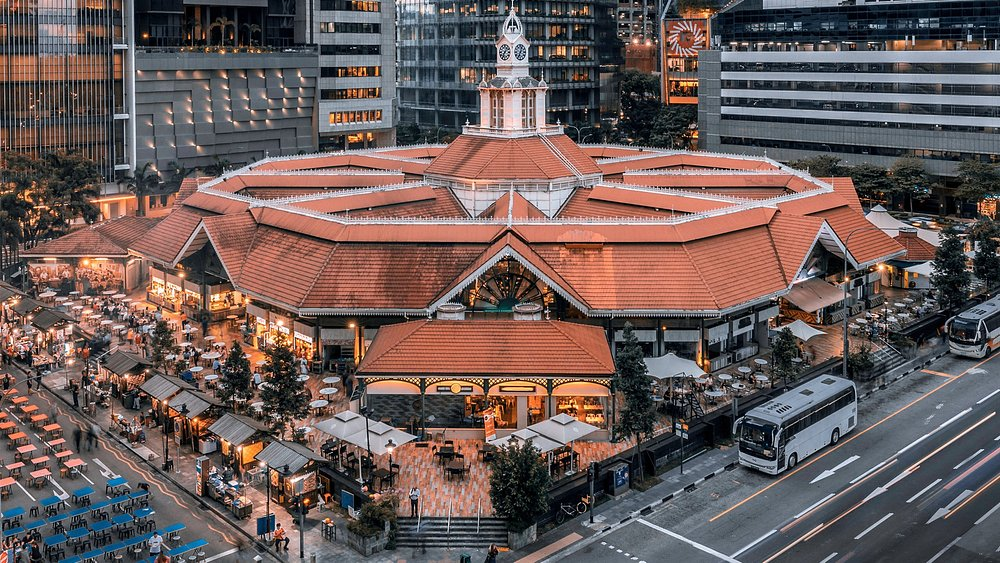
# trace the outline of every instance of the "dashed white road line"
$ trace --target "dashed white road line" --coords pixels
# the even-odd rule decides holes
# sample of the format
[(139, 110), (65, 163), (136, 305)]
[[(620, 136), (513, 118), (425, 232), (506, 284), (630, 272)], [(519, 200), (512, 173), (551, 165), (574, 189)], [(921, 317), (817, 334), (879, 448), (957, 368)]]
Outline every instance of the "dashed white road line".
[(836, 552), (832, 553), (821, 561), (819, 562), (822, 563), (827, 563), (837, 556), (839, 552)]
[(1000, 503), (999, 503), (991, 509), (982, 516), (976, 521), (975, 521), (974, 525), (977, 525), (981, 523), (991, 516), (995, 512), (1000, 508)]
[(854, 484), (859, 481), (866, 477), (870, 474), (876, 471), (886, 464), (886, 461), (882, 461), (860, 475), (850, 482), (850, 484)]
[(642, 519), (638, 519), (637, 522), (650, 528), (681, 541), (701, 551), (709, 554), (729, 563), (740, 563), (734, 558), (717, 551), (709, 547), (699, 543)]
[(772, 529), (771, 531), (765, 534), (731, 555), (731, 557), (736, 558), (748, 551), (778, 531), (776, 529)]
[(976, 457), (984, 451), (982, 448), (961, 462), (952, 469), (957, 470), (970, 461)]
[(119, 475), (105, 465), (100, 459), (95, 457), (93, 459), (94, 463), (102, 468), (102, 474), (109, 478), (115, 478), (119, 476)]
[(30, 498), (32, 502), (36, 502), (36, 500), (34, 496), (26, 489), (25, 488), (19, 481), (15, 481), (15, 482), (24, 493)]
[(932, 563), (938, 559), (953, 546), (960, 541), (962, 537), (960, 536), (954, 539), (953, 541), (948, 544), (941, 550), (930, 559), (926, 563)]
[(882, 523), (890, 518), (894, 513), (890, 512), (877, 521), (867, 528), (854, 538), (855, 540), (859, 540), (870, 532)]
[(811, 505), (794, 516), (793, 519), (799, 519), (804, 515), (811, 511), (815, 508), (821, 505), (831, 498), (835, 496), (834, 493), (830, 493), (815, 503)]
[(930, 489), (942, 481), (943, 480), (939, 478), (932, 482), (927, 486), (911, 497), (905, 503), (911, 503)]
[(975, 403), (978, 405), (983, 403), (999, 393), (1000, 393), (1000, 389), (996, 389), (998, 390), (995, 390), (978, 401)]

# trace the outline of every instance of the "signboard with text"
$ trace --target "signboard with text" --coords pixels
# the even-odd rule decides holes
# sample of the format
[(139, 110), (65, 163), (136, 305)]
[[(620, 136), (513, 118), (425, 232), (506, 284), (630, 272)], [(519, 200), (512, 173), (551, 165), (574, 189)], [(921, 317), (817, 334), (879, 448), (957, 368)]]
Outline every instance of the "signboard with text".
[(485, 412), (484, 417), (485, 440), (489, 441), (496, 438), (496, 434), (494, 414), (491, 412)]

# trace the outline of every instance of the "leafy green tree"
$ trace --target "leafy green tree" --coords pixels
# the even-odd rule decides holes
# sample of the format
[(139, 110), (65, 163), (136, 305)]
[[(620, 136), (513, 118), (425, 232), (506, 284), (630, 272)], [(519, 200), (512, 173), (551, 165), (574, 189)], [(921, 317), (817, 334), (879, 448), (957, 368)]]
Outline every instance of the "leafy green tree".
[(655, 76), (634, 70), (627, 70), (621, 75), (620, 88), (621, 118), (619, 122), (619, 128), (622, 134), (634, 144), (647, 145), (650, 141), (649, 136), (660, 113), (663, 105), (660, 99), (660, 87), (659, 80)]
[(266, 412), (271, 413), (275, 420), (275, 427), (280, 436), (284, 436), (286, 428), (294, 419), (305, 417), (308, 413), (308, 406), (309, 398), (305, 391), (304, 383), (298, 380), (297, 362), (293, 352), (288, 346), (286, 337), (281, 335), (275, 343), (267, 349), (268, 365), (272, 372), (267, 385), (262, 386), (261, 396)]
[(978, 222), (975, 229), (970, 233), (970, 237), (977, 245), (976, 252), (973, 259), (973, 272), (984, 284), (987, 290), (992, 289), (1000, 279), (1000, 258), (997, 254), (998, 248), (997, 238), (1000, 237), (1000, 225), (987, 217)]
[(170, 328), (166, 320), (159, 320), (154, 326), (150, 341), (150, 359), (159, 370), (164, 371), (169, 361), (166, 357), (172, 354), (176, 356), (179, 351), (179, 347), (176, 343), (173, 332)]
[(798, 355), (798, 347), (794, 336), (790, 330), (786, 327), (777, 333), (772, 348), (772, 374), (786, 382), (794, 379), (797, 374), (796, 365), (792, 360)]
[(890, 169), (890, 175), (895, 188), (895, 192), (904, 197), (908, 204), (908, 209), (912, 214), (914, 200), (923, 200), (930, 196), (931, 180), (925, 168), (924, 160), (914, 157), (905, 157), (895, 161)]
[(885, 201), (890, 194), (895, 190), (895, 186), (889, 177), (888, 170), (882, 167), (868, 163), (864, 163), (850, 168), (848, 172), (861, 198), (866, 200), (879, 201)]
[(848, 167), (844, 166), (841, 158), (826, 154), (815, 156), (792, 161), (787, 164), (792, 168), (805, 171), (811, 175), (818, 178), (840, 177), (847, 176), (849, 172)]
[(963, 243), (952, 229), (944, 231), (942, 241), (936, 252), (931, 277), (931, 281), (936, 291), (938, 301), (942, 309), (956, 309), (965, 303), (968, 297), (971, 283), (971, 276), (967, 268), (966, 259)]
[(234, 410), (238, 401), (246, 401), (253, 397), (254, 391), (252, 383), (252, 374), (250, 365), (239, 342), (234, 340), (228, 356), (221, 370), (220, 381), (223, 385), (217, 391), (218, 398), (225, 403), (231, 403)]
[(849, 353), (848, 358), (848, 373), (851, 379), (859, 379), (859, 376), (869, 375), (871, 371), (875, 366), (874, 355), (869, 344), (865, 342), (854, 352)]
[(676, 105), (661, 106), (653, 122), (647, 142), (648, 146), (682, 149), (687, 149), (693, 132), (691, 127), (697, 120), (696, 108), (692, 105)]
[(993, 194), (1000, 194), (1000, 170), (995, 164), (985, 162), (975, 159), (961, 161), (958, 167), (958, 176), (959, 184), (956, 196), (977, 203), (987, 196)]
[(137, 216), (145, 216), (146, 210), (147, 196), (153, 193), (162, 182), (160, 175), (152, 168), (152, 163), (147, 162), (141, 167), (137, 167), (131, 176), (126, 179), (126, 183), (128, 190), (136, 196), (137, 202)]
[(646, 365), (643, 358), (643, 353), (631, 323), (626, 323), (623, 332), (623, 342), (616, 353), (616, 372), (612, 381), (621, 405), (618, 414), (618, 419), (614, 425), (615, 435), (619, 440), (628, 437), (635, 439), (635, 456), (638, 461), (638, 481), (642, 481), (641, 446), (642, 440), (652, 434), (656, 417), (651, 394), (651, 387)]
[(397, 143), (401, 145), (414, 144), (421, 142), (422, 138), (420, 127), (415, 123), (400, 123), (397, 127), (396, 133)]
[(202, 170), (205, 175), (215, 177), (220, 176), (229, 170), (231, 163), (228, 159), (221, 158), (216, 155), (213, 158), (213, 164), (203, 167)]
[(498, 449), (491, 463), (490, 486), (490, 496), (495, 514), (507, 521), (508, 528), (516, 532), (521, 532), (534, 524), (536, 517), (548, 511), (551, 477), (538, 449), (529, 442), (512, 441), (507, 446)]

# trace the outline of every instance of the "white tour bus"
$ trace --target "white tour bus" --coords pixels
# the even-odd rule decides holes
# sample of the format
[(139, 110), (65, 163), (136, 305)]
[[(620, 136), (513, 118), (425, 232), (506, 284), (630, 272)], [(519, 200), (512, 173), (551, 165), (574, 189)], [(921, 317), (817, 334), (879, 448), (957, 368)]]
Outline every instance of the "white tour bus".
[(949, 349), (953, 354), (977, 358), (984, 358), (1000, 346), (1000, 296), (973, 306), (950, 319), (947, 324), (949, 345)]
[(829, 444), (836, 444), (841, 436), (853, 430), (857, 423), (857, 393), (853, 381), (830, 375), (822, 375), (807, 383), (792, 389), (779, 397), (751, 410), (736, 422), (736, 432), (739, 442), (739, 462), (743, 465), (771, 474), (777, 474), (796, 465), (810, 455)]

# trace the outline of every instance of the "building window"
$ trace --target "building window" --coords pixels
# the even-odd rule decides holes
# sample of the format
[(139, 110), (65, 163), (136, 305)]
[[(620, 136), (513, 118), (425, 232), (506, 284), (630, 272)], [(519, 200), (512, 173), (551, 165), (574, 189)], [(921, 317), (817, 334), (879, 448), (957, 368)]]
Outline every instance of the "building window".
[(329, 124), (333, 125), (337, 125), (357, 123), (368, 123), (382, 121), (382, 110), (360, 110), (358, 111), (330, 112), (329, 117)]
[(522, 92), (522, 119), (523, 127), (529, 129), (535, 128), (535, 96), (534, 92)]
[(328, 78), (366, 77), (377, 77), (381, 76), (381, 66), (348, 66), (346, 67), (323, 67), (321, 70), (321, 77)]
[(321, 33), (381, 33), (381, 25), (377, 23), (338, 22), (320, 22), (320, 29)]
[(348, 11), (371, 12), (379, 12), (381, 8), (381, 2), (370, 0), (321, 0), (320, 5), (320, 9), (324, 11)]
[(321, 55), (329, 55), (336, 56), (379, 55), (380, 53), (380, 45), (321, 45)]
[(476, 69), (472, 68), (461, 68), (459, 71), (460, 81), (464, 83), (468, 83), (473, 84), (477, 83), (478, 79), (478, 74)]
[(360, 99), (381, 98), (381, 88), (347, 88), (345, 89), (325, 89), (321, 91), (321, 100), (339, 100)]
[(503, 92), (490, 91), (491, 109), (491, 120), (490, 127), (499, 129), (503, 127), (504, 121), (504, 109)]

